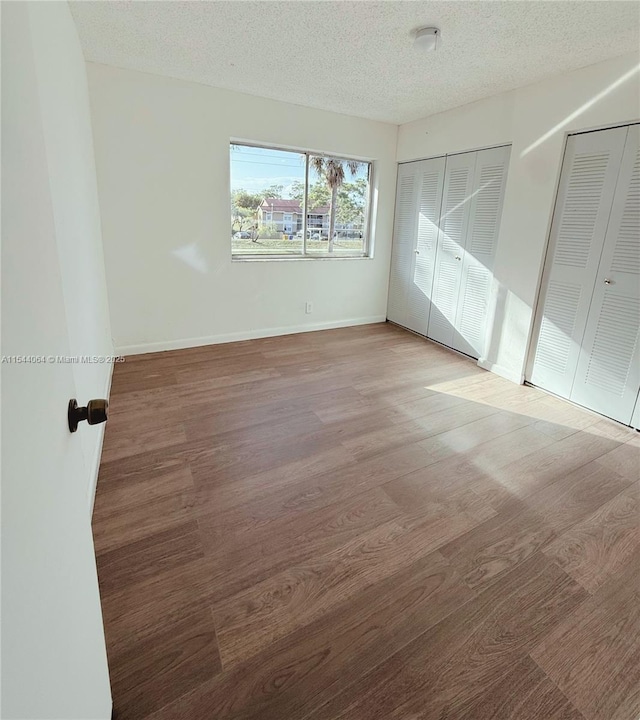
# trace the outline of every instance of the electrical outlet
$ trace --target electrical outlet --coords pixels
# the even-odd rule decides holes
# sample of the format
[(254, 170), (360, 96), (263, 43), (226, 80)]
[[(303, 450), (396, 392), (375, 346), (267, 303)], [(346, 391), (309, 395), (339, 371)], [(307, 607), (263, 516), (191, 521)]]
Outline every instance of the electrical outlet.
[(312, 302), (308, 301), (305, 304), (305, 313), (307, 314), (311, 314), (313, 310), (313, 307)]

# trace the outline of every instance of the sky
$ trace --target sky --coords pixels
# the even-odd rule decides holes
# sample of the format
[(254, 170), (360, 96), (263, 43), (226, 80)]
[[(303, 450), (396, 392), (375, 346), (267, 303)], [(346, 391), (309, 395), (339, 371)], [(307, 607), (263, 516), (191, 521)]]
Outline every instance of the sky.
[[(251, 193), (256, 193), (272, 185), (284, 185), (283, 198), (290, 197), (291, 185), (296, 181), (304, 182), (305, 176), (305, 155), (300, 153), (241, 145), (231, 145), (231, 191), (243, 189)], [(318, 178), (310, 168), (310, 184)], [(366, 177), (366, 166), (355, 177)]]
[(232, 145), (231, 150), (231, 191), (242, 189), (252, 193), (260, 191), (272, 185), (285, 185), (284, 197), (289, 196), (289, 191), (293, 182), (298, 181), (304, 182), (305, 176), (305, 158), (304, 154), (254, 147)]

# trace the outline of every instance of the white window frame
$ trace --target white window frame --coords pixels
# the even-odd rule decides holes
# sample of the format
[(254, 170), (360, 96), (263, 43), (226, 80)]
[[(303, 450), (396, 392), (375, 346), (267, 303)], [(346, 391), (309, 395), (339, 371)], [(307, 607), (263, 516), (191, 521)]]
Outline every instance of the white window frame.
[[(372, 225), (371, 218), (373, 203), (373, 182), (375, 165), (373, 160), (288, 147), (269, 145), (246, 141), (238, 141), (230, 140), (230, 147), (239, 146), (297, 153), (305, 156), (305, 167), (304, 194), (302, 206), (302, 249), (300, 253), (281, 254), (277, 253), (263, 253), (257, 254), (243, 253), (235, 254), (232, 247), (232, 261), (315, 260), (338, 260), (371, 259), (373, 255), (373, 246), (370, 235)], [(369, 185), (364, 212), (363, 233), (363, 243), (361, 252), (335, 254), (329, 253), (307, 252), (307, 237), (308, 233), (307, 222), (307, 216), (310, 156), (318, 156), (332, 158), (347, 161), (355, 161), (369, 165), (368, 181)], [(325, 227), (324, 220), (321, 228), (316, 228), (324, 231)]]

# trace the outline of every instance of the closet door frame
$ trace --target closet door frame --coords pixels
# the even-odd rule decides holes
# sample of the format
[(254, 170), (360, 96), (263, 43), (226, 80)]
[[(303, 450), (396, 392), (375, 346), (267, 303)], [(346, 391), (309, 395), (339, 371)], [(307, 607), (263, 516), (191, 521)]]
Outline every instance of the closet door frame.
[(626, 137), (626, 128), (618, 127), (595, 133), (573, 134), (567, 137), (553, 215), (547, 245), (541, 290), (537, 306), (536, 331), (532, 362), (528, 379), (533, 384), (568, 399), (570, 395), (590, 307), (594, 281), (597, 274), (602, 248), (599, 241), (606, 233)]
[[(399, 257), (401, 253), (399, 240), (401, 220), (399, 213), (400, 190), (403, 178), (412, 176), (413, 181), (411, 205), (413, 209), (417, 211), (417, 179), (415, 167), (409, 168), (399, 166), (397, 174), (394, 215), (393, 238), (391, 253), (389, 288), (387, 303), (387, 318), (405, 328), (408, 315), (408, 295), (409, 289), (408, 284), (400, 288), (396, 287), (394, 281), (398, 273)], [(405, 281), (411, 276), (415, 262), (413, 254), (417, 240), (418, 217), (415, 211), (412, 219), (411, 248), (407, 250), (407, 257), (404, 262), (408, 262), (409, 268)], [(394, 314), (397, 309), (400, 314), (389, 318), (389, 307), (391, 303), (391, 293), (402, 293), (402, 313), (398, 304), (394, 303)], [(407, 248), (410, 242), (406, 242)]]
[[(421, 185), (417, 169), (420, 163), (441, 159), (445, 161), (443, 182), (440, 200), (441, 209), (444, 201), (444, 185), (446, 178), (447, 164), (450, 158), (486, 151), (495, 150), (511, 151), (512, 145), (511, 141), (494, 145), (482, 146), (445, 154), (438, 154), (417, 159), (398, 163), (398, 172), (396, 184), (396, 202), (394, 220), (394, 246), (398, 223), (398, 193), (400, 185), (401, 169), (405, 166), (415, 166), (414, 179), (416, 183), (414, 190), (414, 203), (416, 210), (416, 221), (414, 229), (415, 238), (412, 250), (415, 254), (418, 242), (419, 216), (419, 200)], [(428, 306), (427, 325), (423, 334), (405, 324), (408, 317), (408, 290), (405, 288), (405, 305), (404, 322), (394, 318), (386, 317), (390, 321), (425, 337), (431, 341), (444, 346), (462, 356), (479, 362), (483, 357), (478, 358), (428, 336), (428, 326), (433, 304), (431, 298), (427, 299)], [(433, 271), (431, 283), (432, 294), (436, 281), (436, 270), (438, 259), (440, 228), (439, 228), (433, 258)], [(416, 258), (411, 258), (410, 271), (412, 277), (415, 272)], [(396, 247), (392, 246), (391, 273), (393, 273)], [(500, 203), (499, 222), (501, 219), (505, 188), (503, 188), (503, 196)], [(485, 343), (490, 328), (486, 325), (484, 329)], [(456, 309), (456, 319), (458, 314), (458, 307), (460, 303), (460, 293), (459, 291)], [(505, 178), (508, 178), (509, 162), (507, 162), (505, 169)], [(461, 273), (458, 291), (462, 288), (463, 278)], [(463, 250), (462, 259), (466, 260), (466, 246)], [(493, 281), (493, 266), (490, 271), (492, 279), (490, 285)], [(438, 226), (441, 221), (438, 217)]]
[[(635, 241), (631, 230), (631, 244), (628, 248), (623, 233), (624, 222), (633, 221), (637, 207), (634, 201), (640, 188), (640, 125), (627, 126), (627, 134), (608, 224), (604, 240), (587, 323), (581, 346), (570, 399), (625, 424), (631, 424), (640, 384), (640, 343), (637, 329), (640, 325), (640, 251), (635, 255)], [(611, 363), (611, 353), (601, 351), (611, 347), (613, 336), (616, 340), (617, 361), (609, 365), (605, 386), (598, 377), (598, 364)], [(627, 321), (614, 336), (609, 334), (607, 317), (618, 320), (626, 315)], [(628, 333), (629, 329), (636, 331), (624, 336), (623, 329)], [(626, 380), (622, 383), (622, 376), (626, 371)], [(596, 377), (590, 382), (592, 370)], [(615, 386), (616, 375), (620, 384)], [(630, 216), (624, 215), (629, 208)]]
[[(640, 125), (639, 121), (625, 121), (616, 123), (574, 131), (567, 131), (564, 135), (562, 155), (557, 170), (554, 199), (549, 218), (543, 257), (539, 272), (539, 276), (533, 309), (526, 353), (526, 359), (524, 375), (524, 384), (537, 387), (553, 395), (556, 393), (535, 384), (531, 381), (542, 319), (549, 273), (552, 261), (552, 241), (553, 225), (557, 210), (563, 171), (566, 159), (569, 140), (573, 136), (582, 135), (620, 128), (626, 128), (636, 125)], [(631, 427), (640, 426), (640, 398), (636, 403), (633, 420), (639, 424)], [(578, 405), (567, 397), (563, 400)]]

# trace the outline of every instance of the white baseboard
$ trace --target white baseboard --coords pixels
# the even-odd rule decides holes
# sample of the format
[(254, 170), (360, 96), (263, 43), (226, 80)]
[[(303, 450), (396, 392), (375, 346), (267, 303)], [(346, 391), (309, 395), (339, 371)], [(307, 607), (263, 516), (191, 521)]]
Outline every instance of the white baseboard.
[[(90, 470), (90, 481), (88, 491), (88, 496), (89, 516), (92, 517), (94, 507), (101, 457), (106, 426), (104, 423), (98, 426), (98, 440), (96, 450)], [(102, 397), (108, 400), (110, 397), (110, 392), (112, 381), (114, 365), (111, 363), (105, 385), (104, 393)]]
[(123, 346), (117, 347), (115, 353), (122, 355), (132, 355), (157, 352), (233, 342), (307, 332), (385, 322), (387, 315), (381, 315), (361, 318), (355, 318), (343, 320), (293, 326), (259, 329), (209, 336)]
[(488, 371), (498, 375), (519, 385), (524, 384), (524, 375), (503, 367), (499, 365), (490, 363), (484, 359), (480, 359), (477, 364), (480, 367)]

